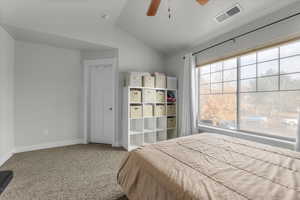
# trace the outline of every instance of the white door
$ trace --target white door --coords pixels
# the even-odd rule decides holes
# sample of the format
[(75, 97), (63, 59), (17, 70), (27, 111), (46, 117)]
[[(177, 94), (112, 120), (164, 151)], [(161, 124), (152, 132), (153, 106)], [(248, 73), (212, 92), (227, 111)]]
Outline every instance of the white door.
[(94, 66), (90, 68), (90, 75), (91, 79), (90, 90), (90, 110), (91, 116), (90, 123), (91, 121), (90, 138), (90, 142), (97, 143), (112, 144), (113, 142), (114, 127), (113, 104), (113, 74), (112, 65), (100, 65), (98, 66)]

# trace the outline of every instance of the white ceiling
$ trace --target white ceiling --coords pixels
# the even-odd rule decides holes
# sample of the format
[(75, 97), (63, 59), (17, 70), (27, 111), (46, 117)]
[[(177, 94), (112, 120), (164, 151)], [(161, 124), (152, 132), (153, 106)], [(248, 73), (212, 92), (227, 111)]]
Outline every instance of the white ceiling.
[[(42, 27), (43, 31), (47, 33), (59, 32), (60, 29), (68, 29), (73, 30), (84, 29), (86, 32), (93, 31), (95, 27), (100, 27), (104, 30), (109, 26), (117, 26), (141, 40), (145, 43), (163, 53), (167, 54), (202, 43), (217, 36), (279, 9), (300, 0), (286, 0), (282, 1), (274, 0), (211, 0), (206, 6), (201, 6), (194, 0), (170, 0), (173, 16), (171, 20), (168, 19), (167, 12), (167, 4), (168, 0), (162, 0), (162, 4), (156, 17), (147, 17), (145, 14), (147, 10), (150, 0), (0, 0), (0, 16), (1, 22), (7, 25), (29, 29), (37, 27)], [(243, 9), (242, 13), (225, 22), (220, 24), (215, 21), (214, 17), (225, 9), (229, 8), (238, 2)], [(110, 18), (106, 21), (100, 17), (104, 14), (109, 14)]]

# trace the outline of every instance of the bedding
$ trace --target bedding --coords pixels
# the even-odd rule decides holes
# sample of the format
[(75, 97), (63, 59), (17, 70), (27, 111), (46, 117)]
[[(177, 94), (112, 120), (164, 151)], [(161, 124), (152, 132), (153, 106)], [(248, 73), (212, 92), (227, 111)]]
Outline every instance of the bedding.
[(142, 147), (129, 153), (122, 163), (117, 178), (118, 182), (130, 200), (244, 200), (252, 200), (256, 199), (271, 200), (300, 200), (300, 154), (296, 152), (256, 143), (231, 137), (214, 134), (205, 133), (181, 138)]

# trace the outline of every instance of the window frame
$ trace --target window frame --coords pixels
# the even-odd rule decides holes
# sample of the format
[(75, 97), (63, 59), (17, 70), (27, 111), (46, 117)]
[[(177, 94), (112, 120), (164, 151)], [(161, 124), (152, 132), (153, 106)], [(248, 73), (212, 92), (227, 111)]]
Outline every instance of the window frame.
[[(294, 75), (300, 75), (300, 70), (295, 72), (291, 72), (285, 73), (281, 72), (281, 60), (296, 57), (300, 57), (300, 53), (296, 53), (292, 55), (285, 56), (281, 56), (281, 47), (294, 43), (300, 42), (299, 38), (291, 41), (283, 42), (274, 45), (270, 45), (263, 48), (255, 49), (252, 51), (245, 52), (244, 54), (240, 54), (230, 57), (224, 59), (220, 59), (215, 62), (207, 63), (206, 64), (197, 66), (197, 67), (201, 67), (225, 61), (236, 58), (237, 60), (237, 64), (236, 68), (232, 68), (228, 69), (224, 69), (224, 65), (222, 62), (222, 81), (219, 83), (222, 84), (222, 93), (217, 94), (236, 94), (236, 129), (228, 129), (211, 125), (207, 125), (199, 121), (197, 116), (197, 126), (200, 131), (203, 129), (209, 129), (219, 131), (226, 133), (251, 134), (249, 135), (255, 136), (264, 137), (272, 139), (281, 140), (289, 142), (295, 142), (297, 137), (288, 137), (277, 135), (245, 130), (240, 128), (240, 99), (242, 93), (252, 93), (275, 92), (300, 91), (300, 89), (281, 89), (281, 76)], [(258, 79), (267, 77), (276, 77), (278, 86), (276, 90), (264, 91), (260, 91), (258, 88)], [(277, 73), (270, 75), (259, 75), (258, 65), (262, 63), (272, 62), (277, 60), (278, 64), (278, 69)], [(258, 53), (265, 51), (273, 48), (277, 48), (278, 54), (277, 58), (267, 60), (259, 62), (258, 59)], [(241, 80), (250, 80), (255, 78), (256, 84), (256, 89), (252, 92), (241, 92)], [(252, 65), (256, 65), (256, 76), (251, 78), (247, 78), (241, 79), (241, 68), (246, 67)], [(256, 62), (251, 64), (241, 65), (241, 57), (252, 54), (256, 54)], [(224, 93), (224, 82), (236, 82), (236, 93)], [(224, 81), (224, 71), (232, 70), (236, 69), (237, 72), (236, 76), (236, 80), (230, 81)], [(210, 85), (210, 95), (217, 95), (211, 92), (211, 85), (215, 83), (211, 83), (211, 74), (216, 72), (212, 72), (210, 67), (210, 72), (205, 75), (210, 74), (210, 83), (206, 84), (200, 84), (200, 70), (197, 70), (197, 77), (199, 77), (198, 86), (200, 93), (200, 89), (201, 85)], [(201, 94), (197, 95), (197, 104), (199, 104), (200, 95)], [(197, 111), (198, 113), (201, 110), (200, 105)], [(208, 93), (203, 95), (209, 95)]]

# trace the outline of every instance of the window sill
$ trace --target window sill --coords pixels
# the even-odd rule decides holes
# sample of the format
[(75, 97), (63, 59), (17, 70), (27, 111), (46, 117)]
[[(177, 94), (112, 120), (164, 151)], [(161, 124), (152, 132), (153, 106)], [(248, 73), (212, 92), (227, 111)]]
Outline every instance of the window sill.
[(220, 128), (207, 126), (201, 125), (199, 125), (198, 128), (199, 132), (209, 132), (219, 134), (226, 135), (239, 138), (248, 140), (265, 144), (282, 148), (291, 149), (289, 150), (294, 150), (295, 146), (295, 142), (287, 140), (274, 138), (270, 137), (262, 136), (254, 134), (238, 131), (233, 130), (229, 130)]

